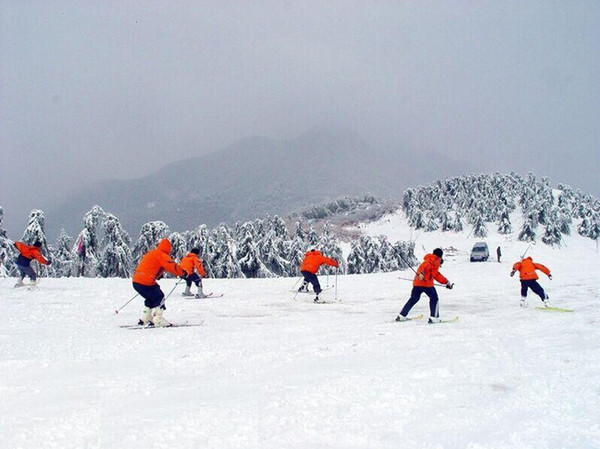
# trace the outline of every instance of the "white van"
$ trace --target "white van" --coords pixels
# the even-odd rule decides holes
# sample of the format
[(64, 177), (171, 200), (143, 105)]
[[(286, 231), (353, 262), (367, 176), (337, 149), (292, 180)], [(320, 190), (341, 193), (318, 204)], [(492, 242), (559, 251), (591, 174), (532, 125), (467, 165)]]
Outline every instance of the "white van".
[(471, 262), (480, 261), (487, 261), (489, 258), (489, 252), (487, 244), (484, 242), (478, 242), (474, 244), (471, 252), (470, 259)]

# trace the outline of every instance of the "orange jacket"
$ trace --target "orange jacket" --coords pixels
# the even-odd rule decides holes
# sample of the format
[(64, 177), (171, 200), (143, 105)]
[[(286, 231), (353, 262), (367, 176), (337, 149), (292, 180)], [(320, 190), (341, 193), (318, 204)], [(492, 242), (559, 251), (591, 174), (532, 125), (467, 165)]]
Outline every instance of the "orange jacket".
[(313, 274), (316, 274), (321, 265), (326, 264), (335, 267), (339, 266), (338, 262), (334, 259), (329, 258), (322, 255), (320, 251), (313, 250), (306, 253), (303, 261), (300, 268), (300, 271), (306, 271)]
[(520, 271), (520, 280), (537, 280), (538, 276), (535, 270), (539, 270), (550, 276), (550, 270), (545, 266), (541, 264), (534, 263), (531, 257), (527, 257), (520, 262), (515, 263), (513, 266), (513, 271)]
[[(424, 256), (424, 261), (417, 269), (413, 282), (413, 286), (426, 287), (434, 287), (434, 280), (442, 284), (447, 284), (448, 281), (439, 271), (442, 259), (433, 254), (428, 254)], [(419, 279), (419, 274), (423, 274), (423, 279)]]
[(200, 260), (198, 255), (194, 253), (188, 253), (180, 262), (180, 266), (190, 275), (196, 271), (201, 277), (206, 277), (206, 273), (203, 266), (202, 262)]
[(48, 261), (43, 257), (38, 247), (30, 245), (26, 245), (25, 243), (19, 241), (13, 243), (23, 257), (30, 260), (34, 259), (45, 265), (48, 265)]
[(161, 277), (165, 270), (177, 276), (183, 276), (185, 271), (175, 262), (170, 258), (171, 245), (168, 239), (165, 238), (160, 241), (156, 249), (148, 251), (142, 258), (136, 269), (132, 280), (136, 283), (149, 286), (156, 284), (156, 280)]

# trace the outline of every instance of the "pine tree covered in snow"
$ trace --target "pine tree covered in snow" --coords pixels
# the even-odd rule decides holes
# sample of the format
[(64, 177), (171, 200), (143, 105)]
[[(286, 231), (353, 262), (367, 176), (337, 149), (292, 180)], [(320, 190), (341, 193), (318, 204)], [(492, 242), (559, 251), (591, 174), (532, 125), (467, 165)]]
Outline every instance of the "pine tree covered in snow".
[(73, 240), (63, 228), (52, 250), (52, 264), (49, 269), (50, 275), (53, 277), (69, 277), (75, 275), (72, 273), (74, 264), (72, 248), (73, 244)]
[(128, 234), (122, 227), (118, 219), (112, 214), (109, 213), (105, 215), (102, 225), (104, 233), (103, 246), (99, 258), (99, 272), (102, 277), (120, 277), (125, 278), (130, 276), (132, 272), (132, 256), (130, 248), (130, 239)]
[(366, 264), (364, 248), (360, 239), (356, 239), (351, 242), (351, 247), (350, 252), (347, 259), (347, 274), (357, 274), (364, 273), (365, 271)]
[(95, 205), (84, 217), (84, 227), (77, 237), (73, 250), (75, 264), (74, 265), (74, 276), (96, 277), (99, 270), (98, 262), (99, 258), (100, 244), (100, 237), (98, 233), (101, 222), (104, 218), (105, 214), (100, 206)]
[(7, 233), (3, 226), (4, 212), (3, 208), (0, 205), (0, 274), (4, 276), (8, 276), (9, 274), (13, 273), (15, 265), (14, 261), (17, 256), (17, 252), (14, 246), (10, 240), (7, 236)]
[(141, 228), (139, 237), (134, 245), (133, 254), (134, 264), (137, 265), (144, 254), (149, 251), (156, 248), (161, 239), (169, 237), (169, 227), (162, 221), (153, 221), (145, 224)]

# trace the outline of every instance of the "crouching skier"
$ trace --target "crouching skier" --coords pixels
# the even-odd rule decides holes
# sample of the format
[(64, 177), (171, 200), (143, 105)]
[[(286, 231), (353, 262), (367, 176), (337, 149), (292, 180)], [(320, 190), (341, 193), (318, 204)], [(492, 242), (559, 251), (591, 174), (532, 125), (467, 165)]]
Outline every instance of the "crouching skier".
[(160, 241), (156, 249), (148, 251), (142, 258), (133, 276), (133, 288), (145, 299), (144, 304), (143, 315), (137, 324), (144, 325), (151, 325), (159, 327), (172, 326), (169, 322), (163, 318), (163, 313), (166, 308), (164, 304), (165, 299), (164, 294), (161, 289), (156, 280), (161, 278), (165, 270), (179, 277), (187, 277), (187, 273), (175, 262), (171, 259), (170, 254), (172, 248), (169, 240), (165, 238)]
[(443, 251), (439, 248), (435, 248), (432, 254), (425, 255), (423, 262), (416, 271), (410, 298), (405, 305), (396, 319), (396, 321), (406, 321), (408, 314), (412, 308), (419, 300), (422, 293), (424, 293), (430, 298), (430, 314), (429, 323), (440, 323), (439, 312), (439, 298), (436, 290), (434, 286), (434, 280), (445, 285), (447, 289), (452, 289), (454, 284), (450, 283), (439, 271), (442, 261)]
[(300, 292), (304, 292), (308, 291), (308, 283), (311, 283), (316, 294), (314, 301), (316, 303), (320, 302), (319, 298), (319, 294), (322, 290), (316, 273), (317, 273), (321, 265), (326, 264), (337, 268), (339, 266), (338, 262), (334, 259), (323, 256), (321, 252), (314, 249), (312, 249), (306, 253), (300, 268), (301, 273), (304, 279), (302, 284), (298, 291)]
[(186, 288), (182, 295), (187, 296), (194, 296), (190, 290), (192, 282), (196, 285), (197, 291), (196, 298), (205, 298), (206, 296), (203, 292), (202, 279), (207, 276), (202, 263), (199, 257), (199, 248), (193, 248), (180, 262), (181, 268), (185, 270), (189, 275), (185, 278), (186, 284)]
[(14, 245), (20, 253), (16, 261), (16, 264), (20, 274), (20, 277), (18, 281), (15, 285), (15, 287), (20, 287), (25, 286), (23, 281), (26, 275), (31, 279), (31, 285), (36, 285), (37, 281), (37, 274), (30, 264), (33, 259), (45, 265), (49, 265), (52, 263), (43, 257), (40, 250), (42, 246), (41, 242), (37, 241), (32, 245), (28, 245), (20, 241), (14, 243)]
[(526, 297), (529, 288), (540, 297), (545, 307), (550, 307), (549, 298), (542, 287), (537, 281), (538, 277), (536, 270), (539, 270), (546, 274), (551, 281), (553, 279), (549, 269), (545, 266), (538, 263), (534, 263), (531, 257), (528, 257), (514, 264), (510, 276), (513, 277), (516, 271), (520, 272), (521, 294), (520, 307), (527, 307)]

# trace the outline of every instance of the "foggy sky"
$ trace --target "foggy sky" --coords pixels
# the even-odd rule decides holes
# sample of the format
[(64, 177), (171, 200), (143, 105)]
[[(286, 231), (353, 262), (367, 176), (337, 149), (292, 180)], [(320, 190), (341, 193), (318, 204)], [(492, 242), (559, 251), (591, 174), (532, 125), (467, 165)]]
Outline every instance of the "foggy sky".
[(24, 228), (29, 210), (43, 207), (81, 184), (110, 177), (129, 178), (146, 175), (169, 162), (216, 150), (247, 136), (258, 135), (275, 138), (293, 138), (314, 126), (342, 126), (356, 131), (371, 147), (439, 152), (490, 171), (533, 171), (600, 197), (600, 3), (596, 1), (336, 1), (105, 1), (101, 2), (0, 0), (0, 206), (4, 206), (6, 227)]

